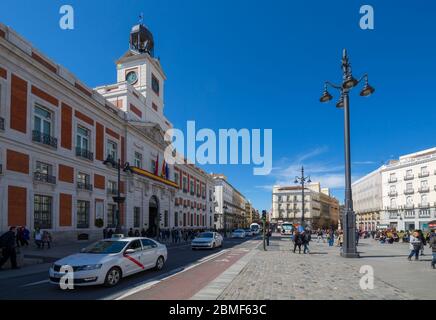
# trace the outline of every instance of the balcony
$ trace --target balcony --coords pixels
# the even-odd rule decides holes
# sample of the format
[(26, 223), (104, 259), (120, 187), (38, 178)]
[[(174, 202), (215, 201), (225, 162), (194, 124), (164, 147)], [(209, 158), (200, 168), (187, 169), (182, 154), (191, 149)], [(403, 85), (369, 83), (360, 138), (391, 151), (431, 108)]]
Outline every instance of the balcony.
[(114, 188), (108, 188), (107, 190), (107, 194), (110, 195), (117, 196), (118, 194), (118, 189)]
[(389, 215), (389, 219), (398, 219), (398, 213), (390, 213)]
[(420, 187), (418, 190), (419, 193), (428, 193), (430, 190), (430, 188), (428, 187)]
[(415, 218), (415, 213), (414, 211), (410, 211), (405, 213), (405, 218)]
[(426, 202), (428, 203), (421, 203), (418, 205), (420, 209), (421, 208), (430, 208), (430, 203)]
[(406, 209), (414, 209), (414, 204), (407, 204), (403, 207)]
[(430, 176), (430, 172), (426, 171), (427, 172), (422, 172), (418, 174), (418, 177), (421, 178), (429, 177)]
[(4, 118), (0, 117), (0, 130), (3, 130), (1, 131), (5, 130), (5, 122)]
[(386, 210), (390, 211), (394, 210), (398, 210), (398, 207), (396, 206), (388, 206), (387, 205)]
[(419, 213), (419, 218), (430, 218), (431, 216), (430, 212), (431, 211), (427, 210)]
[(389, 197), (397, 197), (398, 196), (398, 192), (396, 191), (391, 191), (388, 193)]
[(409, 174), (409, 175), (404, 176), (404, 180), (406, 181), (413, 180), (414, 179), (414, 175), (413, 174)]
[(77, 147), (76, 148), (76, 156), (92, 161), (93, 161), (94, 157), (93, 153), (88, 150)]
[(391, 177), (390, 179), (389, 177), (388, 183), (395, 183), (399, 180), (395, 177)]
[(32, 133), (32, 141), (44, 144), (45, 145), (55, 148), (57, 148), (57, 139), (51, 136), (36, 130), (33, 130)]
[(41, 182), (51, 184), (56, 184), (56, 177), (55, 177), (51, 175), (39, 172), (34, 172), (34, 181), (39, 182)]
[(93, 185), (85, 182), (77, 182), (77, 189), (89, 191), (92, 191), (93, 189)]
[(410, 195), (414, 194), (414, 190), (412, 189), (406, 189), (404, 192), (405, 195)]

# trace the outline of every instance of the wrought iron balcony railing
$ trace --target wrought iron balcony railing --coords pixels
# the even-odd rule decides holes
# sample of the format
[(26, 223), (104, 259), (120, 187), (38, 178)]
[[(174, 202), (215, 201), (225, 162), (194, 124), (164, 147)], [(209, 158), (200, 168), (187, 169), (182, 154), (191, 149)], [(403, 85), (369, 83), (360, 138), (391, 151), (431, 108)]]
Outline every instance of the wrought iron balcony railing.
[(420, 187), (418, 190), (419, 193), (428, 193), (430, 190), (430, 188), (428, 187)]
[(407, 204), (403, 207), (406, 209), (414, 209), (414, 204)]
[(405, 191), (404, 189), (404, 194), (407, 195), (409, 195), (414, 194), (414, 190), (412, 189), (406, 189)]
[(391, 183), (395, 183), (399, 180), (396, 178), (389, 178), (388, 182)]
[(404, 176), (404, 180), (406, 181), (415, 179), (414, 178), (414, 175), (413, 174), (409, 174), (409, 175)]
[(391, 197), (395, 197), (398, 196), (398, 192), (396, 191), (390, 191), (388, 195)]
[(55, 177), (51, 175), (39, 172), (34, 172), (34, 181), (46, 183), (52, 184), (56, 184), (56, 177)]
[(430, 172), (426, 171), (428, 172), (422, 172), (418, 174), (418, 177), (421, 178), (429, 177), (430, 176)]
[(35, 142), (41, 143), (45, 145), (47, 145), (54, 148), (57, 148), (57, 142), (58, 144), (57, 138), (53, 137), (49, 135), (36, 130), (33, 130), (32, 135), (32, 140)]
[(93, 185), (89, 183), (81, 182), (77, 182), (77, 188), (83, 190), (92, 191), (93, 189)]
[(83, 149), (79, 147), (76, 147), (76, 156), (89, 160), (93, 161), (94, 157), (93, 153), (90, 151), (86, 149)]

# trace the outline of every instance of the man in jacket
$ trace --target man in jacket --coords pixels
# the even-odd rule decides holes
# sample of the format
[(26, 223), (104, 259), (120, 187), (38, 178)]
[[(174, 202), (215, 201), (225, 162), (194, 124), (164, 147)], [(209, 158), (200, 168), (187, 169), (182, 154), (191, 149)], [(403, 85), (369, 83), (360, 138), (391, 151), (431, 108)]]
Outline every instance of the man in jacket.
[(432, 260), (431, 265), (433, 269), (435, 269), (436, 261), (436, 230), (434, 229), (430, 235), (429, 246), (432, 250)]
[(411, 251), (408, 257), (408, 260), (411, 261), (411, 259), (414, 255), (415, 256), (415, 260), (419, 260), (419, 253), (421, 249), (422, 243), (421, 239), (420, 238), (419, 233), (418, 231), (414, 231), (412, 235), (410, 236), (409, 245)]
[(17, 265), (16, 254), (16, 249), (15, 251), (16, 243), (16, 229), (15, 227), (11, 227), (8, 232), (4, 233), (1, 237), (0, 239), (0, 243), (2, 248), (2, 253), (3, 257), (0, 261), (0, 271), (2, 267), (10, 258), (11, 262), (12, 269), (19, 269)]
[(309, 247), (309, 243), (311, 240), (311, 235), (309, 230), (305, 230), (302, 235), (303, 237), (303, 241), (304, 249), (303, 253), (306, 254), (306, 253), (310, 253)]

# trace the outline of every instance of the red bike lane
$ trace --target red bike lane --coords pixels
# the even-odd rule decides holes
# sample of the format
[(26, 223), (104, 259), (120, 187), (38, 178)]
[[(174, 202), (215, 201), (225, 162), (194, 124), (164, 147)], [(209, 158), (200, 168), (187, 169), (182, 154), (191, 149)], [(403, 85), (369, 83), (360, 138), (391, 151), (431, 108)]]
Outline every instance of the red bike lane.
[(249, 252), (249, 249), (240, 248), (235, 248), (224, 252), (224, 253), (193, 267), (188, 270), (180, 272), (161, 281), (150, 288), (132, 294), (124, 297), (125, 300), (185, 300), (189, 299), (225, 271)]

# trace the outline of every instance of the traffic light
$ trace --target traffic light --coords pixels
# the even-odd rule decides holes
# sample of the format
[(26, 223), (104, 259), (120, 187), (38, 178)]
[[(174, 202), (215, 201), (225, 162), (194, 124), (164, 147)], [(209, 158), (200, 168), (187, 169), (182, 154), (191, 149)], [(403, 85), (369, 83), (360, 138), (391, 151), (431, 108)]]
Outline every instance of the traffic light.
[(262, 212), (262, 220), (266, 221), (266, 218), (267, 212), (268, 211), (264, 210)]

